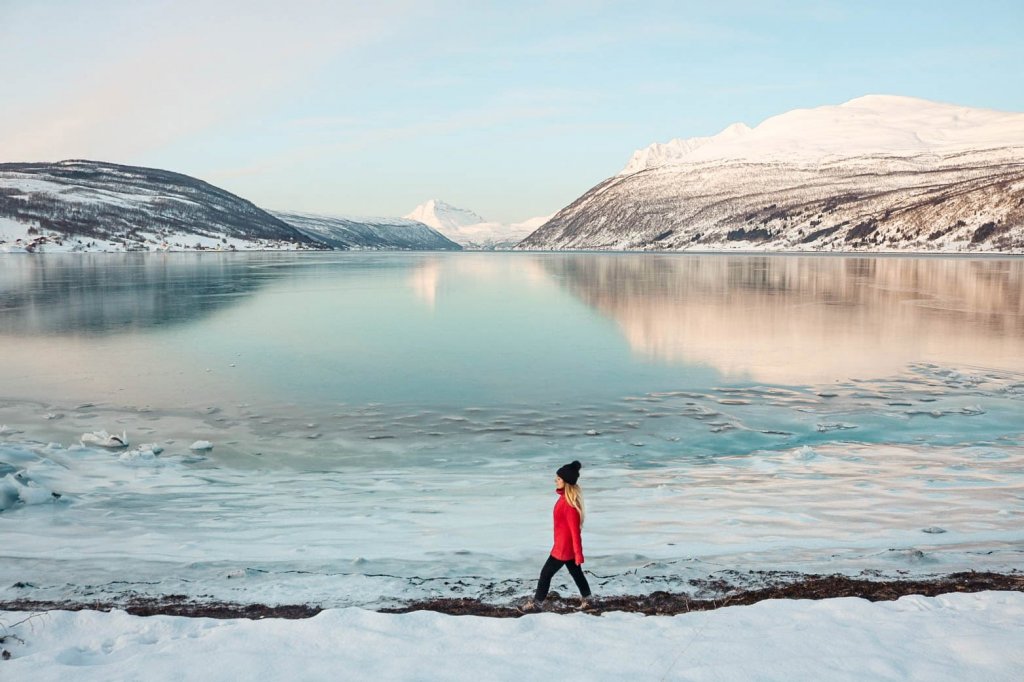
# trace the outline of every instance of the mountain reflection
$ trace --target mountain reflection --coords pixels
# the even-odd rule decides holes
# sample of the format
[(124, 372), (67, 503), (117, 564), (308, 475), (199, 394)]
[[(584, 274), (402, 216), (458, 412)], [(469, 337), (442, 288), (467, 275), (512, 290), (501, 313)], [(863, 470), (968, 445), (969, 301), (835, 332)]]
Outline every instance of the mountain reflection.
[(249, 296), (268, 282), (283, 275), (286, 268), (259, 266), (288, 264), (275, 254), (84, 254), (6, 257), (0, 261), (0, 334), (20, 336), (76, 334), (100, 335), (183, 323), (204, 317)]
[(615, 255), (584, 257), (573, 255), (539, 258), (544, 268), (576, 296), (617, 323), (635, 353), (669, 363), (699, 363), (711, 366), (729, 377), (776, 383), (814, 383), (865, 376), (880, 377), (919, 361), (1024, 370), (1024, 260), (896, 257), (691, 256)]

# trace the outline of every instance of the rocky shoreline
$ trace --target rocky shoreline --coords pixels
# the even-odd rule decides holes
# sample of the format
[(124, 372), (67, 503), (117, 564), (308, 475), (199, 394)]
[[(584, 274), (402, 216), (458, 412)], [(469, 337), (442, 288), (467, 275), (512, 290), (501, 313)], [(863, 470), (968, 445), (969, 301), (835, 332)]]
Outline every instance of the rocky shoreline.
[[(762, 587), (740, 587), (724, 579), (690, 581), (697, 593), (713, 595), (698, 598), (691, 594), (657, 591), (647, 595), (616, 595), (592, 599), (584, 612), (595, 615), (610, 612), (629, 612), (647, 615), (676, 615), (693, 611), (707, 611), (729, 606), (748, 605), (770, 599), (815, 600), (846, 597), (855, 597), (873, 601), (892, 601), (908, 595), (936, 596), (940, 594), (991, 591), (1024, 591), (1024, 572), (1016, 570), (1009, 573), (979, 572), (972, 571), (920, 579), (875, 579), (837, 575), (765, 573), (756, 575)], [(47, 601), (25, 600), (0, 601), (0, 611), (32, 612), (58, 610), (122, 610), (138, 616), (164, 615), (226, 619), (243, 618), (255, 620), (267, 618), (300, 619), (312, 617), (326, 609), (314, 604), (270, 605), (201, 600), (183, 595), (164, 595), (157, 597), (130, 596), (118, 601)], [(400, 614), (416, 611), (430, 611), (450, 615), (472, 615), (496, 618), (514, 618), (523, 615), (518, 603), (487, 603), (475, 598), (437, 598), (378, 609), (382, 613)], [(579, 612), (579, 599), (573, 594), (564, 597), (553, 591), (545, 604), (544, 612), (569, 613)]]

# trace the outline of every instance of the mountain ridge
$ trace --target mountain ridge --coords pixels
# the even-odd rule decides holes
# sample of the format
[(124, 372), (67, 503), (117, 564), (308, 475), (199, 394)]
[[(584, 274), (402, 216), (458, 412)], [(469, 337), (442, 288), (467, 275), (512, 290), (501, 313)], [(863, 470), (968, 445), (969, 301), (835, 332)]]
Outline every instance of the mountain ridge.
[(421, 222), (402, 218), (360, 217), (290, 211), (270, 210), (271, 214), (309, 236), (333, 248), (351, 250), (462, 250), (461, 246), (434, 229)]
[(784, 112), (748, 129), (732, 126), (716, 136), (684, 139), (636, 151), (622, 172), (595, 185), (522, 242), (520, 249), (719, 250), (1018, 251), (1024, 249), (1024, 114), (975, 109), (905, 97), (870, 95), (841, 104)]
[(155, 250), (301, 248), (320, 249), (324, 246), (245, 199), (200, 179), (168, 170), (77, 159), (54, 162), (0, 163), (0, 241), (7, 242), (6, 250), (21, 248), (28, 250)]
[(711, 161), (799, 162), (814, 163), (866, 156), (902, 157), (931, 155), (942, 156), (1004, 148), (1024, 148), (1024, 114), (985, 109), (976, 109), (904, 96), (884, 95), (865, 95), (840, 104), (796, 109), (769, 117), (753, 128), (741, 123), (732, 124), (716, 135), (691, 138), (676, 138), (666, 143), (655, 143), (637, 151), (618, 175), (623, 175), (665, 165)]
[(504, 250), (512, 248), (550, 218), (549, 216), (531, 218), (522, 222), (509, 224), (492, 221), (488, 221), (472, 210), (459, 208), (441, 200), (430, 199), (417, 207), (403, 217), (408, 219), (419, 220), (428, 225), (468, 250)]
[(55, 162), (0, 163), (0, 252), (207, 250), (350, 249), (457, 250), (462, 248), (423, 223), (395, 218), (361, 218), (281, 211), (268, 211), (235, 194), (197, 178), (169, 170), (78, 159)]

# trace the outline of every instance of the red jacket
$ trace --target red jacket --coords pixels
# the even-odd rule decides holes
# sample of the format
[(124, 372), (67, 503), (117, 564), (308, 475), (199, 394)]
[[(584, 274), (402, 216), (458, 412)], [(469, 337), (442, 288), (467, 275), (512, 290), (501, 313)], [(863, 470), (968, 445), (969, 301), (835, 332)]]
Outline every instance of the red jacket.
[(553, 512), (554, 530), (554, 545), (551, 551), (551, 556), (561, 561), (573, 561), (577, 564), (584, 564), (580, 529), (581, 521), (579, 511), (570, 505), (564, 496), (564, 490), (557, 490), (559, 497), (554, 506)]

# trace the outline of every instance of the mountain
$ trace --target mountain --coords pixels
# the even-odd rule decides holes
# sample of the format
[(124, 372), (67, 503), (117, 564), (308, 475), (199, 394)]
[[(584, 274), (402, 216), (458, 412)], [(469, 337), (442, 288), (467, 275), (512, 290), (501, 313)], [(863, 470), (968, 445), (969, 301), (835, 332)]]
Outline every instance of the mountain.
[(461, 246), (420, 221), (398, 218), (357, 218), (293, 212), (271, 211), (273, 215), (313, 239), (335, 249), (402, 250), (461, 250)]
[(190, 176), (169, 171), (82, 160), (72, 160), (53, 163), (0, 163), (0, 250), (153, 250), (305, 248), (325, 248), (322, 244), (238, 196)]
[(905, 97), (870, 95), (838, 105), (796, 110), (768, 119), (752, 129), (736, 123), (715, 136), (675, 140), (636, 152), (621, 173), (600, 183), (564, 209), (520, 244), (523, 249), (713, 250), (726, 249), (855, 251), (1024, 251), (1024, 114), (975, 109)]
[(550, 216), (533, 218), (523, 222), (509, 224), (487, 221), (473, 211), (459, 208), (442, 201), (431, 199), (417, 207), (404, 218), (419, 221), (435, 229), (467, 249), (480, 250), (510, 249), (548, 220)]
[(482, 217), (472, 211), (455, 207), (445, 202), (431, 199), (418, 206), (404, 218), (421, 222), (433, 228), (444, 232), (451, 231), (456, 231), (460, 228), (486, 222)]
[(685, 157), (705, 145), (714, 144), (720, 145), (725, 142), (738, 138), (744, 137), (752, 130), (743, 123), (734, 123), (715, 136), (686, 138), (676, 138), (665, 144), (655, 143), (634, 153), (627, 165), (618, 175), (626, 175), (648, 169), (681, 161)]

